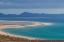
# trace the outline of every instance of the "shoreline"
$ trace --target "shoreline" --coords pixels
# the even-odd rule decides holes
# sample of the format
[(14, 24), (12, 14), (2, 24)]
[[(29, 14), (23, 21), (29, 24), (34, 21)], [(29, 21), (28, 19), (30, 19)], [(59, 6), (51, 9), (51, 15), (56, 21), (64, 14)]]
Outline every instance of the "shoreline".
[[(15, 37), (24, 38), (31, 40), (47, 40), (45, 39), (33, 38), (31, 37), (21, 36), (13, 34), (7, 33), (9, 32), (2, 31), (2, 29), (9, 28), (23, 28), (29, 26), (41, 26), (39, 25), (47, 26), (51, 25), (51, 23), (39, 22), (33, 22), (30, 24), (27, 23), (27, 25), (23, 25), (19, 24), (20, 23), (14, 24), (12, 21), (12, 24), (9, 22), (2, 21), (6, 23), (5, 24), (3, 23), (0, 24), (0, 34), (3, 35), (7, 36), (7, 35), (11, 37)], [(0, 22), (2, 22), (1, 20)]]
[(20, 38), (24, 38), (30, 40), (47, 40), (43, 38), (42, 39), (38, 38), (34, 38), (25, 36), (20, 35), (22, 36), (13, 34), (3, 31), (2, 30), (1, 28), (0, 30), (0, 34), (3, 35), (13, 37)]
[(16, 37), (23, 38), (31, 40), (38, 40), (40, 39), (34, 38), (23, 36), (21, 36), (13, 34), (8, 33), (1, 30), (0, 29), (0, 34), (3, 35), (7, 36), (7, 35), (11, 37)]
[(30, 40), (47, 40), (43, 38), (43, 39), (38, 38), (34, 38), (25, 36), (20, 35), (22, 36), (13, 34), (3, 31), (1, 30), (6, 28), (0, 28), (0, 34), (3, 35), (7, 36), (7, 35), (11, 37), (15, 37), (24, 38)]

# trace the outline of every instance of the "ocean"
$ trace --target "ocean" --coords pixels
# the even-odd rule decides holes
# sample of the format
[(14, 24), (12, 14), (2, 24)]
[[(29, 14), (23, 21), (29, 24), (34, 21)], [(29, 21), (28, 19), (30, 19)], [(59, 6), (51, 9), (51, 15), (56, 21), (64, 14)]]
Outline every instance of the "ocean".
[[(24, 18), (26, 20), (23, 20), (24, 21), (30, 21), (43, 22), (48, 22), (53, 24), (49, 26), (41, 26), (43, 25), (39, 26), (30, 27), (20, 28), (12, 28), (2, 29), (3, 31), (13, 34), (17, 35), (30, 37), (35, 38), (43, 39), (50, 40), (64, 40), (64, 18), (30, 18), (32, 19), (28, 18)], [(21, 22), (23, 18), (21, 19), (19, 19)], [(11, 20), (12, 22), (12, 20), (10, 19), (8, 19), (10, 22)], [(19, 20), (16, 20), (18, 19), (14, 20), (13, 21), (17, 21)], [(3, 20), (4, 20), (4, 19), (3, 18)]]

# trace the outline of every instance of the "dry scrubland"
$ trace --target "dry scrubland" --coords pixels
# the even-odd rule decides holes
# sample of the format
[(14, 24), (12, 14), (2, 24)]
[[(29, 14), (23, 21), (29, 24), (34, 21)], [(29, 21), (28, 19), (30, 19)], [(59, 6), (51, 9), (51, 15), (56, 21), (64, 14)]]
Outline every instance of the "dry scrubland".
[(0, 42), (64, 42), (64, 41), (60, 40), (30, 40), (26, 38), (12, 37), (3, 35), (0, 34)]

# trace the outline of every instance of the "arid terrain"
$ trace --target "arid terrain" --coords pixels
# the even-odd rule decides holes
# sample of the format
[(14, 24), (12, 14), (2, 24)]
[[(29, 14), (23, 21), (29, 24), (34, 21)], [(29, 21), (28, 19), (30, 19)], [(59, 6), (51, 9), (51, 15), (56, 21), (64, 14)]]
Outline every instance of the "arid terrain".
[(63, 40), (30, 40), (26, 38), (22, 38), (16, 37), (12, 37), (4, 35), (1, 35), (0, 33), (0, 42), (64, 42)]

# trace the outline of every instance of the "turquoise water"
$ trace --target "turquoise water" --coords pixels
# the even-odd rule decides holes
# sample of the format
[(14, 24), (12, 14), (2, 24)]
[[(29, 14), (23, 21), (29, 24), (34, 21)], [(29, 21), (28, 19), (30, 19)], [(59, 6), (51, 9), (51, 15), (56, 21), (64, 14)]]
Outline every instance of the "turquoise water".
[(51, 40), (64, 40), (64, 23), (59, 23), (61, 22), (57, 23), (51, 23), (54, 25), (46, 26), (36, 26), (38, 27), (34, 26), (36, 27), (31, 27), (19, 28), (11, 28), (3, 29), (3, 31), (13, 34), (20, 35), (21, 36), (25, 36), (29, 37), (42, 39)]

